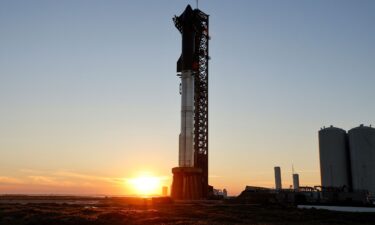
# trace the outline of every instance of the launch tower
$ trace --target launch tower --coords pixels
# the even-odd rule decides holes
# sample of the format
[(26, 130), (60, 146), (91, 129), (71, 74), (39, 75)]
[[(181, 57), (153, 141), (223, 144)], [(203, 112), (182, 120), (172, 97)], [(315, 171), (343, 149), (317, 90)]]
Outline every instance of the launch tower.
[(173, 18), (176, 27), (182, 35), (182, 52), (180, 57), (177, 62), (177, 71), (178, 75), (181, 79), (180, 91), (181, 95), (181, 132), (179, 136), (179, 166), (172, 169), (173, 174), (172, 193), (172, 198), (185, 200), (194, 199), (202, 199), (207, 198), (208, 194), (208, 62), (209, 58), (208, 54), (209, 26), (208, 15), (198, 9), (193, 10), (189, 4), (182, 14)]

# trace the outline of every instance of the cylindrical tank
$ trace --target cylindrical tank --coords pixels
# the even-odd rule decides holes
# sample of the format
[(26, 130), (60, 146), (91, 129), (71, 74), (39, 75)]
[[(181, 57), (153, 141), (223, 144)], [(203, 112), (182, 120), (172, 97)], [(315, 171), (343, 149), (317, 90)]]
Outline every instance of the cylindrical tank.
[(299, 175), (297, 174), (293, 174), (293, 187), (295, 191), (298, 191), (299, 189)]
[(346, 131), (342, 129), (331, 126), (330, 127), (321, 129), (319, 132), (319, 146), (320, 160), (321, 182), (322, 187), (342, 187), (344, 186), (350, 188), (351, 186), (350, 161), (349, 156), (348, 141)]
[(353, 187), (354, 190), (366, 190), (375, 195), (375, 129), (371, 127), (360, 125), (360, 126), (352, 129), (348, 131), (350, 150), (350, 156), (352, 177)]
[(280, 167), (274, 167), (275, 179), (275, 186), (276, 190), (281, 190), (282, 188), (281, 175), (281, 171)]

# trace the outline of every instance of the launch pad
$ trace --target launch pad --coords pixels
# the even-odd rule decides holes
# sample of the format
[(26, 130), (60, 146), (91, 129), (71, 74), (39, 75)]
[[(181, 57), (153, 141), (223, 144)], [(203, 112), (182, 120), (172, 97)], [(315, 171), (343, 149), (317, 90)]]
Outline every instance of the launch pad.
[(198, 9), (193, 10), (189, 4), (182, 14), (173, 18), (176, 27), (182, 35), (182, 52), (180, 57), (177, 62), (177, 71), (178, 75), (181, 79), (180, 89), (181, 99), (181, 132), (179, 136), (179, 167), (172, 168), (173, 178), (172, 189), (171, 194), (174, 199), (189, 200), (207, 199), (209, 190), (208, 179), (208, 62), (209, 58), (208, 54), (209, 30), (208, 15)]
[(173, 199), (190, 200), (203, 199), (203, 193), (202, 171), (200, 168), (188, 167), (176, 167), (172, 169), (173, 177), (172, 189), (171, 196)]

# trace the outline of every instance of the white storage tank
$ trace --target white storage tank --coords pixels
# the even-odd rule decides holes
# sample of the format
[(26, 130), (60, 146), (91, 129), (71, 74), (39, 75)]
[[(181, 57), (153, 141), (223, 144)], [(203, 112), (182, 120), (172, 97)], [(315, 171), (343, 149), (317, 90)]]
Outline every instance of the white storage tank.
[(375, 129), (371, 127), (360, 125), (361, 126), (351, 129), (348, 133), (349, 138), (350, 154), (351, 166), (353, 189), (356, 190), (366, 190), (375, 195)]
[(294, 174), (292, 175), (293, 179), (293, 188), (295, 191), (299, 191), (299, 186), (300, 188), (299, 181), (299, 174)]
[(281, 190), (282, 188), (281, 175), (281, 171), (280, 167), (274, 167), (275, 179), (275, 189), (277, 190)]
[(321, 182), (322, 187), (346, 187), (350, 188), (351, 186), (350, 164), (348, 144), (346, 131), (340, 128), (331, 126), (327, 128), (322, 128), (319, 132), (319, 146), (320, 160)]

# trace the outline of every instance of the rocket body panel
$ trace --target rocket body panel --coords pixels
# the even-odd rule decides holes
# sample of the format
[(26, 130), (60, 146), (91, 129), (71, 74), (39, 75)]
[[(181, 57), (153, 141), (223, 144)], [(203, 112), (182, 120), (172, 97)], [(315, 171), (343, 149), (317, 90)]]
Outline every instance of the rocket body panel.
[(193, 73), (190, 69), (182, 72), (180, 76), (181, 78), (181, 132), (179, 136), (179, 167), (194, 167), (194, 146), (193, 142), (194, 120), (194, 78)]
[(181, 72), (187, 70), (192, 70), (196, 60), (195, 46), (197, 31), (196, 26), (197, 20), (193, 11), (190, 5), (188, 5), (183, 13), (179, 17), (175, 17), (175, 20), (178, 21), (179, 26), (178, 28), (182, 35), (182, 53), (177, 63), (177, 72)]

